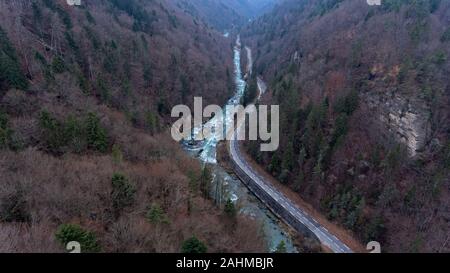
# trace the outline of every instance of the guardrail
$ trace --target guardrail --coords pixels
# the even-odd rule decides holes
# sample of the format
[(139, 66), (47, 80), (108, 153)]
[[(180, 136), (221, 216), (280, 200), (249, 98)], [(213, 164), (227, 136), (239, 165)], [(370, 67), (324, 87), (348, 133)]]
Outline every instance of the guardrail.
[[(286, 209), (280, 204), (257, 183), (241, 169), (241, 168), (234, 160), (230, 154), (232, 166), (235, 173), (251, 192), (273, 212), (273, 213), (298, 232), (308, 237), (316, 239), (320, 242), (319, 238), (298, 219), (295, 217)], [(236, 145), (232, 143), (231, 145)]]

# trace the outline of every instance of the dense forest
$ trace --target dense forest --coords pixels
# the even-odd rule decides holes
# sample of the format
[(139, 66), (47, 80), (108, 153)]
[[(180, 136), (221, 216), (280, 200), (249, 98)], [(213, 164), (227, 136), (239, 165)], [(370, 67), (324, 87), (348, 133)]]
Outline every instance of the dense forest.
[[(246, 142), (247, 152), (281, 183), (287, 185), (330, 219), (350, 230), (364, 245), (371, 240), (380, 241), (384, 251), (405, 252), (430, 251), (449, 252), (450, 190), (450, 81), (450, 2), (437, 0), (383, 0), (381, 6), (369, 6), (364, 0), (324, 0), (310, 1), (286, 0), (270, 13), (249, 24), (243, 31), (242, 40), (254, 49), (256, 75), (261, 75), (269, 84), (269, 91), (262, 99), (261, 104), (280, 104), (280, 125), (281, 145), (278, 151), (271, 153), (261, 153), (257, 142)], [(256, 93), (255, 83), (247, 89), (247, 100), (251, 101)]]
[[(265, 252), (267, 248), (261, 224), (241, 214), (229, 199), (224, 205), (215, 205), (208, 195), (212, 177), (210, 170), (185, 153), (169, 134), (171, 108), (178, 104), (193, 105), (193, 96), (202, 96), (205, 104), (223, 105), (234, 93), (233, 56), (234, 34), (241, 33), (242, 45), (251, 48), (254, 65), (242, 102), (251, 104), (258, 95), (258, 75), (267, 83), (268, 90), (257, 103), (280, 106), (280, 148), (274, 152), (260, 152), (259, 141), (244, 142), (245, 149), (250, 157), (283, 185), (331, 221), (346, 230), (363, 245), (372, 240), (379, 241), (386, 252), (450, 252), (450, 31), (450, 2), (445, 0), (382, 0), (382, 6), (369, 6), (365, 0), (107, 0), (85, 1), (79, 6), (69, 6), (66, 0), (0, 0), (0, 242), (0, 252), (65, 252), (68, 241), (79, 241), (84, 252)], [(246, 66), (246, 50), (242, 50), (243, 71)], [(313, 251), (305, 245), (299, 246), (301, 252)]]
[(229, 31), (233, 29), (238, 30), (241, 26), (245, 24), (250, 20), (257, 17), (262, 14), (269, 11), (273, 7), (277, 0), (198, 0), (176, 0), (179, 7), (196, 18), (205, 22), (210, 25), (210, 26), (222, 31)]
[(171, 1), (108, 0), (82, 1), (82, 6), (68, 6), (65, 0), (0, 0), (0, 242), (0, 252), (63, 252), (68, 241), (79, 241), (84, 252), (245, 252), (266, 251), (258, 223), (238, 215), (230, 215), (207, 199), (201, 190), (210, 179), (209, 172), (188, 156), (171, 139), (166, 130), (172, 106), (180, 103), (191, 104), (193, 95), (200, 95), (209, 103), (223, 103), (233, 91), (232, 80), (232, 43), (205, 23), (194, 18)]

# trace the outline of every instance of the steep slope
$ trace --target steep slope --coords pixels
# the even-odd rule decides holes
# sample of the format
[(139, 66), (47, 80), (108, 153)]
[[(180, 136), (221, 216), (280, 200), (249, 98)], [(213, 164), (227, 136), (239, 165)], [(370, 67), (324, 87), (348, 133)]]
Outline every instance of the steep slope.
[(233, 26), (243, 25), (246, 21), (246, 20), (244, 15), (233, 8), (229, 6), (227, 1), (217, 0), (198, 0), (194, 1), (184, 0), (177, 0), (177, 5), (187, 13), (193, 16), (198, 20), (207, 24), (219, 30), (225, 31), (225, 30), (233, 28)]
[(450, 112), (449, 104), (450, 84), (448, 77), (450, 70), (449, 24), (450, 20), (450, 2), (435, 0), (405, 1), (395, 0), (383, 1), (381, 6), (368, 6), (365, 1), (349, 0), (293, 1), (288, 0), (266, 15), (250, 24), (241, 36), (244, 42), (255, 50), (255, 71), (270, 82), (270, 90), (263, 99), (267, 104), (281, 104), (281, 147), (276, 153), (259, 153), (257, 143), (247, 143), (249, 153), (281, 182), (288, 185), (331, 219), (354, 231), (356, 236), (364, 243), (373, 240), (381, 241), (384, 251), (448, 251), (449, 228)]
[(175, 0), (180, 8), (184, 10), (188, 13), (212, 26), (217, 29), (223, 31), (228, 31), (234, 28), (242, 26), (250, 19), (255, 18), (261, 14), (270, 10), (277, 1), (278, 0)]
[(227, 1), (229, 6), (243, 15), (248, 18), (254, 18), (260, 15), (265, 12), (269, 11), (278, 1), (276, 0), (235, 0), (233, 1)]
[(82, 1), (82, 6), (68, 6), (65, 0), (6, 1), (0, 0), (0, 239), (2, 252), (44, 252), (65, 251), (64, 244), (71, 240), (80, 241), (83, 251), (128, 252), (179, 252), (184, 241), (195, 236), (212, 252), (264, 251), (265, 246), (255, 223), (239, 216), (233, 220), (206, 199), (201, 191), (210, 181), (209, 172), (183, 153), (167, 132), (171, 106), (181, 103), (192, 104), (194, 94), (203, 96), (207, 103), (223, 103), (233, 89), (231, 77), (232, 53), (231, 47), (221, 34), (197, 24), (194, 19), (166, 1), (111, 0)]

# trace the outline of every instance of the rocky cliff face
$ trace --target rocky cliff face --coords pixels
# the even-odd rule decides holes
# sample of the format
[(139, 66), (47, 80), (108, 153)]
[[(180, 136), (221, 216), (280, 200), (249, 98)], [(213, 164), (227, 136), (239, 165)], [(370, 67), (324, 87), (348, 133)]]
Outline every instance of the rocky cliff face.
[(254, 52), (254, 75), (262, 74), (269, 84), (267, 94), (261, 98), (266, 104), (280, 104), (280, 149), (272, 154), (261, 153), (253, 143), (247, 143), (248, 152), (278, 180), (288, 185), (331, 219), (352, 230), (365, 244), (370, 240), (381, 241), (385, 251), (448, 251), (449, 246), (441, 244), (449, 233), (448, 212), (442, 209), (449, 207), (450, 171), (450, 82), (448, 78), (450, 71), (450, 1), (428, 0), (383, 0), (381, 6), (369, 6), (364, 0), (322, 0), (308, 1), (286, 0), (271, 12), (251, 24), (240, 34), (244, 45), (250, 44)]
[(363, 99), (367, 104), (371, 113), (375, 113), (374, 119), (380, 123), (382, 129), (384, 129), (384, 136), (388, 139), (393, 138), (399, 142), (405, 144), (408, 150), (409, 156), (416, 156), (425, 146), (428, 142), (430, 137), (430, 111), (425, 102), (418, 100), (412, 100), (392, 92), (382, 94), (376, 93), (366, 93), (361, 95)]

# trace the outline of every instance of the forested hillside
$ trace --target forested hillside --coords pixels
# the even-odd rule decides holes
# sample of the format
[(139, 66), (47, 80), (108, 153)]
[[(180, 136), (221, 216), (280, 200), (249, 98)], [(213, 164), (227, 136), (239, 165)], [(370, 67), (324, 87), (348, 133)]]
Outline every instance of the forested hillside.
[(175, 0), (179, 7), (196, 18), (205, 22), (216, 29), (223, 31), (229, 31), (234, 28), (239, 28), (245, 24), (250, 20), (265, 12), (269, 11), (278, 0)]
[(281, 114), (281, 148), (275, 153), (260, 153), (258, 143), (247, 142), (248, 153), (281, 182), (289, 186), (333, 221), (352, 231), (363, 244), (373, 240), (380, 241), (384, 251), (449, 251), (450, 190), (450, 80), (450, 2), (437, 0), (383, 0), (381, 6), (369, 6), (364, 0), (321, 0), (315, 1), (287, 0), (272, 12), (253, 22), (242, 33), (242, 40), (255, 50), (255, 71), (268, 81), (270, 90), (261, 103), (280, 104)]
[(166, 131), (172, 106), (179, 103), (192, 104), (194, 95), (200, 95), (209, 103), (223, 103), (232, 91), (232, 47), (230, 42), (168, 1), (111, 0), (83, 1), (81, 6), (68, 6), (65, 0), (0, 0), (0, 242), (0, 252), (61, 252), (68, 241), (80, 241), (83, 252), (153, 252), (206, 251), (210, 252), (265, 251), (265, 245), (256, 223), (240, 216), (231, 217), (210, 202), (201, 191), (210, 181), (209, 171), (183, 153)]

